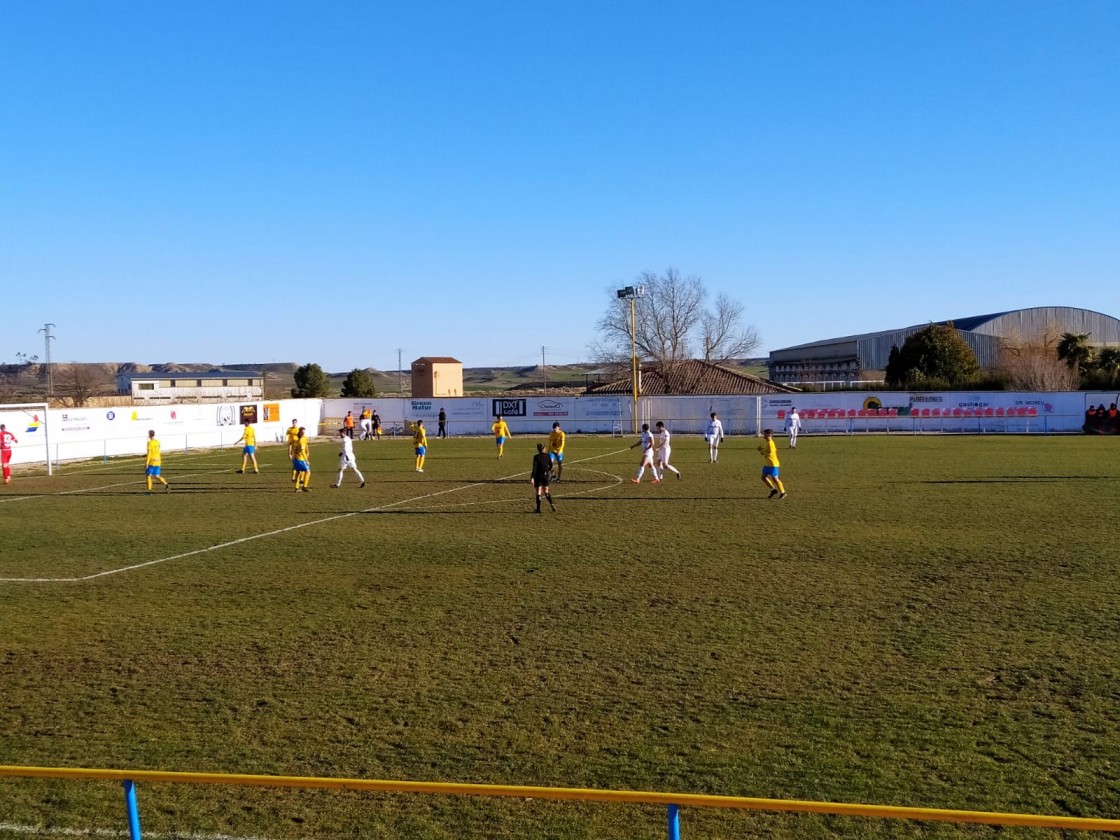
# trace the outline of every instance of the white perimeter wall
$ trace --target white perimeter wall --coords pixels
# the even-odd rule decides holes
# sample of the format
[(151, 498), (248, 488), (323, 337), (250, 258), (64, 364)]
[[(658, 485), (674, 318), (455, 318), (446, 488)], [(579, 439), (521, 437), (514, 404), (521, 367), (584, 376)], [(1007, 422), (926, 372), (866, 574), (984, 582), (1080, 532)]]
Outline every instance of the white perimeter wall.
[(243, 431), (240, 422), (242, 409), (255, 407), (258, 421), (255, 426), (260, 445), (282, 440), (285, 430), (293, 418), (298, 418), (311, 435), (317, 434), (322, 400), (313, 399), (211, 404), (192, 404), (51, 409), (48, 413), (48, 426), (44, 428), (41, 418), (23, 410), (0, 409), (0, 421), (16, 434), (20, 444), (14, 447), (13, 463), (43, 463), (47, 454), (43, 438), (49, 433), (50, 458), (55, 461), (145, 454), (148, 429), (155, 430), (165, 453), (233, 445)]
[[(296, 418), (311, 436), (334, 433), (348, 409), (357, 417), (366, 406), (379, 412), (386, 432), (404, 434), (410, 421), (423, 419), (431, 437), (436, 434), (439, 409), (445, 408), (450, 435), (488, 435), (495, 414), (503, 413), (513, 434), (546, 435), (556, 420), (570, 433), (632, 433), (631, 397), (600, 397), (537, 396), (505, 398), (387, 399), (318, 399), (145, 406), (51, 409), (48, 414), (50, 456), (56, 461), (144, 454), (148, 430), (154, 428), (165, 452), (231, 446), (240, 436), (242, 409), (256, 407), (258, 443), (280, 442), (291, 420)], [(781, 429), (792, 405), (798, 407), (806, 433), (1047, 433), (1080, 431), (1087, 406), (1117, 401), (1117, 395), (1094, 392), (902, 392), (887, 391), (786, 394), (757, 397), (690, 396), (641, 398), (638, 423), (663, 420), (674, 433), (701, 434), (711, 411), (718, 413), (728, 434), (756, 435), (763, 428)], [(46, 455), (41, 409), (2, 408), (0, 418), (18, 438), (12, 463), (43, 463)], [(850, 416), (873, 402), (889, 410), (886, 417)], [(937, 409), (940, 416), (921, 416), (927, 410)]]

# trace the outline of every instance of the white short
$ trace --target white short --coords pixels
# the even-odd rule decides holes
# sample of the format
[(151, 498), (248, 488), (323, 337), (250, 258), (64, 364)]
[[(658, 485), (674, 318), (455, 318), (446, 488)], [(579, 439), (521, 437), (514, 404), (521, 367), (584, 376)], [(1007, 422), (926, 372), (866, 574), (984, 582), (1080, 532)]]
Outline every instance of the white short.
[(671, 452), (671, 446), (661, 447), (658, 453), (658, 462), (664, 464), (669, 463)]
[(347, 468), (357, 470), (357, 466), (356, 459), (348, 458), (344, 453), (340, 454), (339, 469), (341, 471)]
[(642, 455), (641, 466), (647, 466), (645, 465), (652, 466), (653, 464), (653, 450), (643, 450)]

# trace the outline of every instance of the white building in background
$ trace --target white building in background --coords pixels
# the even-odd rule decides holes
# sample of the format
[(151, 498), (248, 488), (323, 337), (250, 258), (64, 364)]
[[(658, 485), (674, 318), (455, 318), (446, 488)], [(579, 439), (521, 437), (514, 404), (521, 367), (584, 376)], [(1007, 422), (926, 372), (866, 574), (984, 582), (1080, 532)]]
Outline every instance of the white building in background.
[(119, 394), (131, 396), (134, 401), (147, 402), (202, 402), (236, 400), (259, 400), (263, 398), (264, 384), (264, 375), (261, 371), (214, 370), (206, 372), (128, 372), (119, 374), (117, 378), (117, 390)]

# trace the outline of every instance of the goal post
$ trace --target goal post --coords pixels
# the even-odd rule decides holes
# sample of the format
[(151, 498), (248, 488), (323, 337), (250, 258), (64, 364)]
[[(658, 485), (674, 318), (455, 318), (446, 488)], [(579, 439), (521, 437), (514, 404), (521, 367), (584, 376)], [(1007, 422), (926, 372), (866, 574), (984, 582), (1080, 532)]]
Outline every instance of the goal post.
[(45, 462), (48, 476), (53, 474), (49, 437), (49, 407), (47, 403), (15, 403), (13, 404), (0, 404), (0, 421), (18, 442), (13, 447), (13, 464)]

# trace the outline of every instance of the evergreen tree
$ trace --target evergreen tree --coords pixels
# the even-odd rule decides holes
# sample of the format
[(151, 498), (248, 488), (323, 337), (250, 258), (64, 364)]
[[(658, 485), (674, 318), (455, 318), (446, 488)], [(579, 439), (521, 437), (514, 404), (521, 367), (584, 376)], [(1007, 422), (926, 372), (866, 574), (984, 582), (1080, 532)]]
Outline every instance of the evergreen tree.
[(898, 345), (892, 345), (889, 354), (884, 376), (886, 384), (893, 387), (901, 387), (904, 383), (904, 377), (903, 372), (900, 367), (900, 351)]
[(364, 398), (376, 396), (376, 390), (373, 378), (369, 370), (355, 368), (349, 372), (342, 385), (341, 396), (346, 397)]
[(898, 383), (911, 387), (957, 387), (971, 383), (978, 376), (979, 366), (976, 354), (951, 323), (944, 325), (932, 324), (910, 336), (899, 351), (895, 368), (891, 373), (895, 375)]
[(291, 390), (292, 398), (310, 398), (330, 396), (331, 389), (329, 378), (319, 365), (314, 363), (309, 363), (296, 369), (293, 375), (295, 386)]

